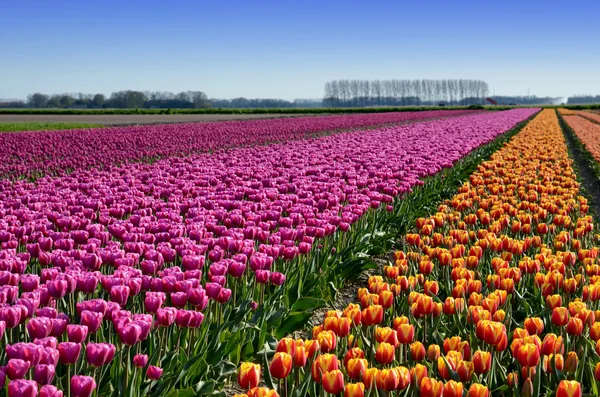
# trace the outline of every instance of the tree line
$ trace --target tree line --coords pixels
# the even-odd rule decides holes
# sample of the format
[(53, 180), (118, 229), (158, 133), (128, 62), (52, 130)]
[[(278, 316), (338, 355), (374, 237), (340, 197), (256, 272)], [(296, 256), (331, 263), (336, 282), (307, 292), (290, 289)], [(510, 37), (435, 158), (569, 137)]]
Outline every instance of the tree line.
[(485, 81), (468, 79), (416, 80), (375, 80), (339, 79), (325, 83), (324, 106), (340, 107), (386, 106), (437, 105), (441, 103), (445, 105), (465, 105), (482, 104), (489, 91), (489, 86)]
[(157, 91), (142, 91), (126, 90), (112, 93), (108, 98), (101, 94), (62, 94), (48, 95), (40, 93), (35, 93), (28, 96), (24, 106), (34, 108), (201, 108), (210, 107), (210, 103), (205, 93), (201, 91), (186, 91), (175, 94), (171, 92)]
[(591, 95), (577, 95), (568, 98), (567, 104), (571, 105), (572, 104), (591, 104), (600, 103), (600, 95), (593, 96)]

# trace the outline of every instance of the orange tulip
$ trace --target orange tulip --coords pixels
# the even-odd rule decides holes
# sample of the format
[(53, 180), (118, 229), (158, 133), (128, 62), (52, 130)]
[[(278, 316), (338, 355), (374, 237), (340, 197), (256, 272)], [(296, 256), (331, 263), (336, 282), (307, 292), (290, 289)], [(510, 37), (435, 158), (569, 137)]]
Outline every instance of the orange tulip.
[(449, 380), (443, 387), (443, 397), (462, 397), (464, 385), (460, 382), (456, 382), (452, 380)]
[(534, 389), (533, 384), (531, 378), (526, 378), (523, 384), (521, 391), (521, 396), (524, 397), (532, 397), (534, 392)]
[(321, 384), (322, 375), (323, 373), (332, 371), (338, 369), (338, 360), (336, 356), (332, 354), (322, 354), (315, 359), (312, 365), (311, 371), (311, 375), (314, 381)]
[(318, 341), (314, 339), (313, 339), (306, 341), (304, 346), (306, 350), (308, 358), (310, 359), (314, 358), (317, 353), (320, 352), (320, 346)]
[(279, 397), (279, 394), (274, 390), (269, 389), (265, 387), (255, 387), (248, 392), (248, 397)]
[(414, 367), (410, 369), (410, 373), (412, 381), (415, 385), (420, 385), (422, 380), (423, 379), (428, 376), (428, 372), (427, 367), (421, 364), (416, 364), (415, 367)]
[(532, 343), (528, 343), (519, 347), (517, 354), (517, 358), (520, 364), (525, 367), (535, 367), (539, 362), (540, 356), (540, 352), (539, 347)]
[(399, 344), (398, 336), (396, 331), (390, 328), (386, 327), (377, 327), (375, 331), (376, 340), (379, 343), (385, 342), (397, 347)]
[(376, 351), (375, 358), (378, 363), (385, 365), (390, 364), (394, 360), (395, 350), (394, 346), (390, 344), (383, 342), (378, 347)]
[(383, 321), (383, 307), (379, 305), (371, 305), (362, 311), (362, 323), (367, 326), (378, 325)]
[(485, 373), (490, 370), (491, 366), (491, 362), (492, 358), (491, 353), (479, 350), (474, 353), (473, 358), (474, 369), (475, 373), (479, 375)]
[(278, 343), (276, 348), (276, 352), (283, 352), (287, 353), (293, 357), (294, 357), (296, 350), (296, 341), (292, 338), (287, 337), (289, 338), (282, 338)]
[(344, 358), (344, 365), (347, 366), (351, 358), (365, 358), (365, 354), (363, 350), (357, 347), (348, 350)]
[(368, 367), (368, 360), (361, 358), (353, 358), (348, 361), (346, 367), (348, 376), (352, 379), (356, 380), (360, 380)]
[(336, 349), (337, 343), (337, 337), (334, 331), (321, 331), (317, 336), (317, 340), (320, 346), (320, 350), (324, 353), (328, 353)]
[(443, 382), (437, 380), (429, 377), (426, 377), (422, 379), (420, 386), (420, 397), (442, 397), (444, 385)]
[(382, 306), (384, 308), (389, 308), (393, 306), (394, 302), (394, 294), (390, 291), (381, 291), (379, 294), (379, 302)]
[(596, 364), (594, 368), (594, 376), (596, 381), (600, 382), (600, 362)]
[(400, 324), (397, 331), (398, 335), (398, 339), (401, 344), (408, 344), (412, 342), (414, 338), (414, 331), (415, 333), (414, 326), (411, 324)]
[(577, 317), (571, 317), (568, 322), (567, 325), (566, 330), (568, 334), (577, 336), (582, 334), (583, 330), (584, 327), (581, 319)]
[(410, 344), (411, 359), (415, 361), (419, 361), (423, 360), (426, 354), (426, 351), (424, 346), (421, 342), (417, 341)]
[(563, 307), (557, 307), (552, 310), (551, 319), (552, 323), (558, 326), (563, 326), (567, 324), (569, 320), (569, 314), (567, 308)]
[(428, 347), (426, 355), (427, 359), (432, 362), (437, 362), (438, 358), (439, 358), (441, 353), (439, 345), (438, 345), (433, 344)]
[(549, 355), (555, 353), (562, 353), (563, 347), (563, 340), (562, 336), (557, 336), (552, 333), (548, 333), (544, 338), (541, 349), (542, 354)]
[(458, 375), (461, 382), (468, 382), (471, 378), (472, 375), (474, 371), (474, 366), (473, 362), (462, 360), (460, 360), (457, 364), (456, 368), (456, 372)]
[(238, 383), (242, 389), (246, 389), (248, 390), (255, 387), (259, 384), (261, 373), (261, 369), (260, 365), (248, 362), (242, 362), (238, 370)]
[(380, 370), (377, 368), (368, 368), (365, 372), (363, 376), (363, 382), (365, 385), (367, 389), (369, 389), (373, 387), (375, 387), (376, 381), (379, 375)]
[(567, 355), (564, 365), (564, 370), (569, 373), (573, 373), (576, 372), (577, 367), (578, 363), (578, 357), (576, 352), (572, 351), (570, 351)]
[(477, 383), (473, 383), (469, 389), (468, 392), (468, 397), (488, 397), (489, 395), (489, 391), (487, 387)]
[(544, 372), (548, 372), (555, 369), (561, 372), (564, 368), (565, 363), (562, 354), (557, 353), (555, 354), (551, 354), (547, 356), (544, 356), (543, 363), (543, 368)]
[(359, 382), (360, 383), (352, 384), (347, 384), (344, 391), (344, 397), (364, 397), (365, 393), (365, 386), (363, 383)]
[(287, 353), (281, 352), (277, 352), (274, 356), (269, 368), (271, 375), (272, 376), (277, 379), (282, 379), (287, 377), (291, 371), (293, 364), (292, 356)]
[(397, 389), (399, 385), (400, 380), (399, 379), (399, 374), (393, 369), (382, 369), (378, 374), (376, 380), (377, 388), (382, 389), (386, 391), (392, 391)]
[(306, 351), (306, 348), (303, 346), (297, 346), (296, 348), (296, 352), (294, 356), (294, 367), (304, 367), (306, 364), (308, 359)]
[(538, 317), (529, 317), (525, 319), (524, 324), (525, 329), (529, 332), (530, 336), (534, 334), (538, 335), (542, 333), (544, 329), (544, 325), (542, 319)]
[(344, 391), (344, 379), (343, 375), (341, 371), (336, 369), (328, 372), (323, 373), (322, 377), (322, 381), (323, 389), (328, 393), (334, 394), (338, 394)]
[(556, 397), (582, 397), (582, 389), (580, 384), (576, 381), (562, 380), (559, 384), (556, 393)]

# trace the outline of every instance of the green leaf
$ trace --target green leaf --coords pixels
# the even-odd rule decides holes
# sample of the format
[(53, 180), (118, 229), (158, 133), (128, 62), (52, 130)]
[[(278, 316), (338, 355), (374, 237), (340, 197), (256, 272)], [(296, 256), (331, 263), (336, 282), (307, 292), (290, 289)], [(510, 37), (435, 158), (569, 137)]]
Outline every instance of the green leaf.
[(322, 299), (315, 298), (309, 297), (305, 297), (297, 300), (291, 307), (291, 311), (313, 311), (326, 305), (326, 302)]
[(193, 389), (185, 389), (183, 390), (173, 390), (166, 394), (165, 397), (193, 397), (196, 395)]
[(285, 319), (282, 323), (280, 327), (275, 330), (275, 335), (277, 339), (284, 337), (297, 330), (303, 327), (309, 320), (312, 315), (312, 312), (303, 311), (301, 312), (291, 312)]

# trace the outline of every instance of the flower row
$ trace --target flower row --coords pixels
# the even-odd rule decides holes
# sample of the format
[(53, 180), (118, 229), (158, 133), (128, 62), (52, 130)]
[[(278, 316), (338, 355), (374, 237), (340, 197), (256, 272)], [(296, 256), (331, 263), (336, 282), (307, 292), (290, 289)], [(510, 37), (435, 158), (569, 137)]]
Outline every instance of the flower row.
[(579, 187), (556, 114), (553, 110), (544, 110), (504, 147), (478, 168), (455, 196), (439, 207), (438, 212), (417, 221), (415, 233), (408, 233), (403, 240), (403, 249), (396, 252), (392, 263), (382, 269), (381, 275), (369, 277), (368, 287), (358, 289), (358, 304), (350, 304), (343, 312), (329, 311), (309, 340), (285, 338), (278, 342), (270, 362), (241, 364), (238, 371), (238, 383), (247, 393), (238, 396), (266, 395), (267, 388), (258, 387), (261, 377), (271, 389), (271, 395), (288, 396), (295, 389), (302, 390), (303, 395), (315, 396), (322, 392), (357, 397), (377, 395), (376, 390), (402, 396), (410, 389), (421, 396), (481, 396), (519, 394), (523, 396), (554, 395), (558, 397), (578, 397), (585, 391), (597, 395), (595, 379), (600, 379), (600, 297), (600, 266), (598, 262), (598, 240), (585, 198), (579, 195)]
[(459, 116), (478, 112), (470, 110), (452, 110), (448, 111), (430, 111), (286, 118), (261, 120), (139, 126), (56, 131), (26, 132), (0, 135), (0, 176), (15, 178), (23, 176), (37, 177), (49, 174), (60, 174), (77, 169), (92, 167), (103, 167), (140, 160), (191, 154), (241, 146), (247, 146), (305, 138), (319, 132), (331, 131), (398, 123), (435, 118)]

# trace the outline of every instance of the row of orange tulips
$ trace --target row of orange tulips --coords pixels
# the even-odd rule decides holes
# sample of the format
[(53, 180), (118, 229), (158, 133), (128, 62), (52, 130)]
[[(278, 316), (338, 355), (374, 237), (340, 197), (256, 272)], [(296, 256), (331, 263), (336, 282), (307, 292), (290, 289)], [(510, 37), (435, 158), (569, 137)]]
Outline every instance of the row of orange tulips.
[[(423, 396), (555, 395), (559, 397), (576, 397), (586, 393), (599, 395), (595, 380), (600, 378), (600, 321), (600, 266), (597, 262), (599, 236), (594, 234), (594, 226), (586, 199), (579, 194), (579, 187), (556, 114), (553, 110), (544, 110), (504, 147), (478, 168), (453, 198), (439, 207), (437, 214), (417, 220), (416, 231), (405, 236), (402, 249), (395, 253), (393, 262), (383, 268), (381, 275), (370, 277), (368, 286), (358, 291), (358, 303), (349, 305), (343, 312), (330, 311), (308, 340), (285, 338), (279, 341), (270, 362), (241, 364), (238, 373), (238, 384), (248, 392), (238, 396), (317, 396), (326, 393), (351, 397), (411, 394)], [(261, 378), (268, 387), (258, 387)]]

